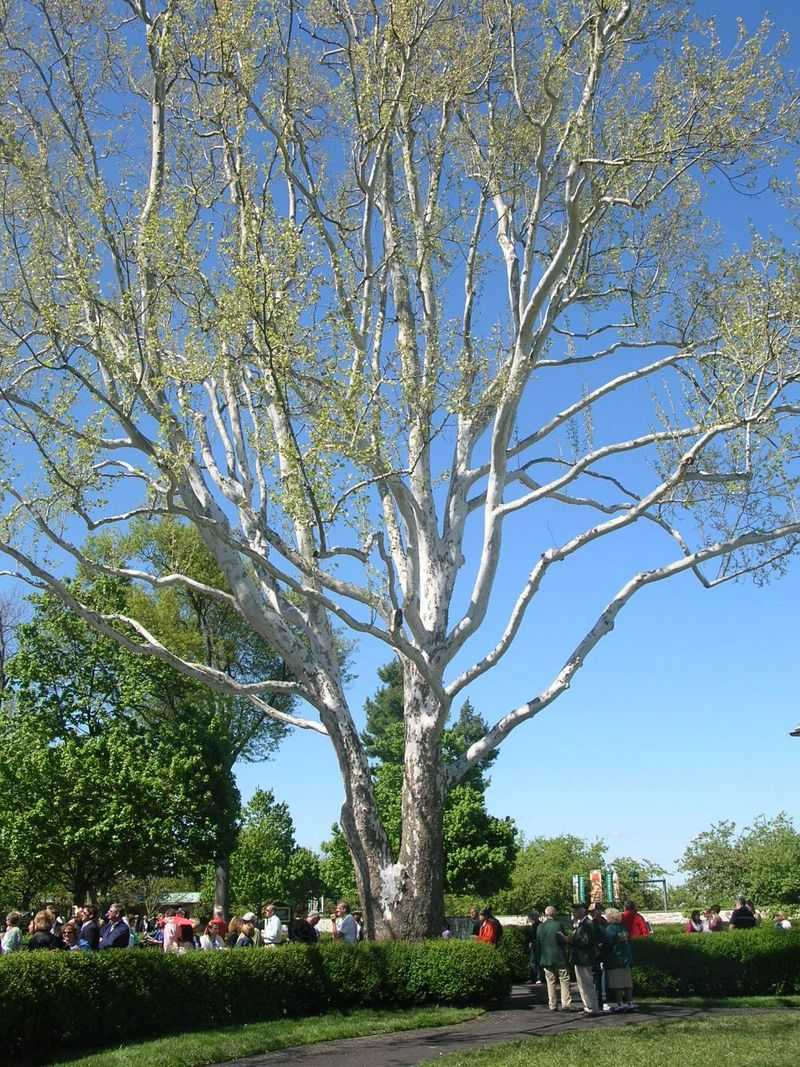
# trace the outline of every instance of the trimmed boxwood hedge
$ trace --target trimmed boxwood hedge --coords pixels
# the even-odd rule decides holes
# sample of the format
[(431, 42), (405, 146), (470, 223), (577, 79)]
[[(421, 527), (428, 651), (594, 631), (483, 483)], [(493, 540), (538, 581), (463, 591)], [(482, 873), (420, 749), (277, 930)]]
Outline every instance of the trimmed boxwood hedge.
[[(707, 997), (800, 994), (800, 932), (779, 930), (770, 926), (752, 930), (690, 935), (683, 932), (667, 932), (657, 928), (657, 936), (633, 941), (634, 966), (633, 971), (636, 996), (703, 996)], [(529, 928), (506, 926), (499, 948), (512, 981), (523, 982), (529, 978), (528, 959)]]
[(167, 955), (151, 950), (107, 951), (98, 953), (22, 952), (0, 959), (0, 999), (3, 1015), (0, 1030), (0, 1060), (7, 1063), (40, 1062), (59, 1054), (149, 1038), (170, 1032), (367, 1006), (486, 1003), (504, 997), (510, 987), (508, 971), (502, 956), (490, 947), (467, 942), (437, 941), (414, 943), (368, 943), (352, 946), (329, 943), (313, 947), (291, 945), (275, 950), (265, 949)]
[(635, 996), (697, 996), (714, 997), (756, 995), (778, 995), (800, 993), (800, 932), (764, 928), (708, 934), (661, 934), (656, 938), (636, 939), (632, 944), (634, 958), (633, 975)]
[[(800, 932), (779, 930), (770, 926), (751, 930), (689, 935), (684, 932), (666, 932), (658, 927), (656, 936), (632, 941), (634, 961), (633, 974), (636, 996), (699, 996), (712, 997), (758, 995), (778, 995), (800, 993)], [(528, 927), (506, 927), (499, 949), (513, 981), (522, 982), (528, 979)]]
[(510, 977), (513, 982), (526, 982), (530, 977), (529, 954), (529, 948), (532, 931), (531, 927), (514, 926), (506, 925), (498, 949), (505, 962)]

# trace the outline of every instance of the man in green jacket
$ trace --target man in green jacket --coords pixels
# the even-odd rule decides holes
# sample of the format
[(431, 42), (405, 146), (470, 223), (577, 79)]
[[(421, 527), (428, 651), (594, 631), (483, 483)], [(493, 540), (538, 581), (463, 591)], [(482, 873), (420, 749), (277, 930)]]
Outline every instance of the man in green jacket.
[(594, 968), (597, 956), (597, 940), (593, 922), (588, 916), (584, 904), (573, 905), (574, 929), (569, 939), (571, 960), (575, 970), (576, 980), (585, 1015), (596, 1015), (599, 1009), (594, 978)]
[(551, 905), (544, 910), (544, 919), (537, 928), (536, 937), (539, 962), (545, 973), (549, 1011), (558, 1011), (557, 990), (557, 983), (560, 983), (562, 1010), (570, 1010), (571, 1006), (570, 980), (567, 957), (567, 949), (568, 939), (556, 917), (556, 909)]

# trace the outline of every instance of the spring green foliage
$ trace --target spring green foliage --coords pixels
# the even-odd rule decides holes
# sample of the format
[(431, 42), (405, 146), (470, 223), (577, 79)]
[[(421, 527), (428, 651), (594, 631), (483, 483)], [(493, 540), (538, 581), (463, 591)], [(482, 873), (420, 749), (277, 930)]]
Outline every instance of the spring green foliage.
[(21, 1060), (122, 1043), (178, 1031), (249, 1022), (364, 1007), (412, 1006), (437, 1003), (460, 1005), (488, 1003), (505, 995), (510, 983), (501, 957), (490, 947), (461, 942), (341, 945), (330, 942), (313, 947), (291, 945), (272, 951), (260, 949), (174, 955), (145, 950), (96, 953), (18, 953), (0, 961), (0, 999), (4, 1007), (4, 1024), (0, 1033), (0, 1059)]
[(551, 838), (538, 837), (524, 844), (519, 851), (511, 876), (511, 888), (499, 895), (495, 907), (505, 913), (524, 914), (533, 907), (542, 910), (551, 903), (560, 911), (566, 910), (572, 902), (572, 873), (584, 873), (602, 865), (605, 849), (603, 841), (589, 843), (571, 835), (562, 835)]
[[(135, 877), (196, 871), (204, 861), (225, 861), (236, 840), (239, 799), (233, 776), (234, 762), (268, 760), (287, 729), (243, 698), (219, 695), (157, 660), (143, 659), (86, 626), (52, 595), (34, 598), (34, 618), (19, 627), (17, 652), (9, 664), (5, 722), (11, 747), (7, 748), (6, 797), (24, 796), (31, 813), (13, 812), (0, 836), (5, 857), (4, 900), (25, 902), (47, 887), (62, 885), (80, 895), (104, 891), (123, 874)], [(195, 588), (167, 586), (150, 592), (127, 580), (93, 576), (83, 570), (71, 589), (99, 611), (136, 616), (157, 639), (166, 641), (186, 659), (206, 664), (242, 682), (267, 676), (286, 678), (283, 664), (230, 607)], [(99, 563), (147, 564), (157, 576), (182, 571), (204, 585), (223, 582), (220, 573), (194, 527), (168, 520), (134, 522), (125, 537), (95, 539), (88, 547)], [(276, 694), (273, 704), (285, 712), (291, 708), (291, 697)], [(52, 820), (52, 794), (69, 816)], [(108, 804), (103, 792), (103, 774), (109, 775)], [(120, 789), (118, 802), (111, 796), (115, 785)], [(17, 779), (24, 781), (24, 792), (17, 792)]]
[(106, 892), (121, 874), (191, 873), (214, 854), (221, 818), (208, 772), (206, 753), (190, 724), (160, 733), (112, 722), (93, 735), (48, 735), (45, 722), (32, 715), (19, 722), (5, 715), (0, 726), (3, 754), (0, 758), (0, 854), (13, 870), (24, 872), (20, 884), (4, 886), (6, 892), (19, 891), (2, 902), (9, 907), (29, 903), (64, 886), (75, 901)]
[(530, 946), (535, 933), (534, 928), (530, 926), (518, 926), (506, 925), (503, 929), (503, 933), (497, 950), (503, 959), (509, 974), (513, 982), (527, 982), (530, 978)]
[(276, 802), (272, 791), (257, 790), (243, 810), (238, 840), (230, 862), (231, 893), (234, 909), (240, 914), (250, 909), (260, 916), (264, 904), (271, 902), (304, 905), (309, 895), (320, 893), (321, 878), (318, 858), (307, 849), (297, 846), (294, 836), (294, 824), (287, 804)]
[(359, 899), (352, 859), (345, 839), (338, 825), (334, 823), (330, 838), (322, 842), (320, 867), (323, 885), (329, 897), (348, 900), (351, 904)]
[(680, 898), (694, 907), (717, 903), (724, 907), (730, 906), (739, 894), (753, 900), (759, 908), (774, 907), (796, 907), (800, 901), (800, 834), (789, 817), (783, 812), (770, 819), (760, 817), (737, 834), (735, 823), (724, 820), (697, 835), (688, 845), (680, 861), (680, 867), (689, 877), (679, 891)]
[(729, 997), (751, 995), (791, 995), (800, 993), (800, 931), (777, 930), (769, 924), (755, 929), (700, 935), (682, 933), (662, 934), (632, 941), (634, 985), (637, 996), (682, 996)]
[[(506, 885), (517, 850), (517, 832), (512, 818), (491, 817), (486, 808), (485, 793), (489, 783), (486, 772), (498, 754), (495, 750), (485, 761), (472, 768), (462, 781), (450, 791), (444, 808), (444, 828), (447, 893), (491, 897)], [(399, 848), (402, 833), (401, 800), (403, 777), (404, 742), (402, 673), (399, 661), (395, 660), (378, 669), (382, 686), (365, 702), (366, 724), (362, 736), (366, 753), (371, 759), (377, 806), (395, 854)], [(449, 762), (460, 756), (485, 733), (486, 723), (467, 700), (452, 725), (443, 731), (442, 746)], [(332, 839), (323, 844), (325, 880), (341, 895), (355, 894), (355, 881), (345, 844), (339, 830), (335, 826)]]
[(590, 870), (613, 865), (618, 872), (622, 899), (633, 898), (641, 908), (652, 907), (663, 908), (663, 899), (658, 892), (643, 890), (636, 880), (660, 876), (665, 872), (659, 867), (646, 860), (637, 860), (627, 857), (608, 859), (606, 842), (599, 840), (592, 842), (570, 835), (560, 835), (552, 837), (539, 836), (523, 843), (517, 855), (510, 878), (511, 886), (496, 896), (495, 910), (509, 914), (527, 914), (532, 907), (540, 911), (550, 903), (560, 911), (567, 911), (572, 902), (572, 874), (587, 875)]
[[(47, 890), (63, 887), (78, 900), (106, 891), (120, 875), (171, 874), (194, 871), (212, 858), (221, 843), (233, 841), (238, 794), (227, 764), (225, 740), (185, 697), (183, 679), (162, 666), (144, 661), (88, 628), (49, 594), (34, 598), (34, 617), (18, 629), (18, 650), (8, 666), (9, 681), (0, 717), (0, 848), (5, 864), (14, 874), (5, 892), (18, 892), (5, 903), (28, 903)], [(130, 592), (121, 580), (100, 579), (82, 590), (82, 595), (105, 611), (120, 610)], [(169, 717), (159, 713), (164, 704), (169, 706)]]

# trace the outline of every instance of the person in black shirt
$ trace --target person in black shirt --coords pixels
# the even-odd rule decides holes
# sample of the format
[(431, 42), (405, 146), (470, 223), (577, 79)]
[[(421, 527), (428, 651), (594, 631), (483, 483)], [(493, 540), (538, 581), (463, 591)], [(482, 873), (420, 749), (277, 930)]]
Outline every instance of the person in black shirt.
[(752, 910), (746, 906), (745, 898), (741, 897), (737, 899), (737, 905), (731, 915), (729, 922), (730, 929), (743, 929), (754, 928), (756, 925), (756, 918)]
[(306, 919), (299, 915), (295, 915), (288, 929), (289, 942), (297, 943), (314, 944), (318, 941), (319, 935), (316, 929), (316, 924), (319, 920), (319, 914), (313, 911)]
[(49, 912), (44, 911), (37, 913), (33, 921), (33, 931), (25, 947), (29, 950), (62, 950), (66, 947), (60, 937), (55, 936), (51, 932), (52, 919)]
[(540, 923), (539, 911), (533, 910), (528, 915), (528, 924), (525, 928), (525, 933), (528, 950), (529, 976), (531, 985), (541, 985), (543, 972), (539, 963), (536, 934)]

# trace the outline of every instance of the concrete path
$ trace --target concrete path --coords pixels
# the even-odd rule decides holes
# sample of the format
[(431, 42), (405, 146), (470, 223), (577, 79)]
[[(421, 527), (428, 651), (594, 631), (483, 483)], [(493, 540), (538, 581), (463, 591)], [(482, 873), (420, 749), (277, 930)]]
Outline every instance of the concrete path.
[(655, 1014), (625, 1013), (586, 1017), (582, 1011), (550, 1013), (544, 1001), (544, 993), (538, 989), (532, 991), (526, 986), (515, 986), (509, 999), (503, 1006), (468, 1022), (448, 1026), (307, 1045), (240, 1059), (217, 1067), (266, 1067), (296, 1065), (308, 1067), (412, 1067), (445, 1054), (484, 1047), (502, 1042), (590, 1028), (606, 1028), (667, 1019), (691, 1018), (704, 1013), (697, 1009), (664, 1007)]

